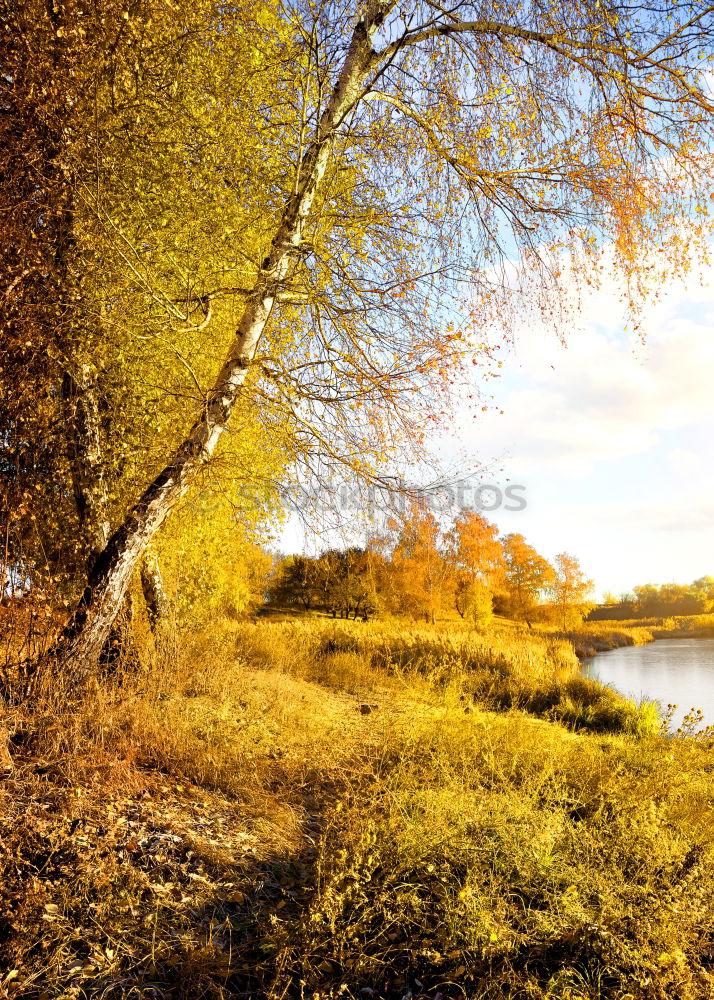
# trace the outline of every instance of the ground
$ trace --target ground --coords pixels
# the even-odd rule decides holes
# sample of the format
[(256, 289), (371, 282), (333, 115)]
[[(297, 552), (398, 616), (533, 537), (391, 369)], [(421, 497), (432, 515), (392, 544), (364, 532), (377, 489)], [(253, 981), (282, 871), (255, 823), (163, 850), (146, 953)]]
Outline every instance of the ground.
[(200, 635), (138, 677), (99, 681), (74, 706), (38, 705), (5, 710), (10, 760), (2, 788), (0, 959), (2, 988), (11, 997), (374, 998), (438, 997), (691, 998), (714, 997), (714, 761), (710, 739), (664, 739), (635, 713), (579, 687), (566, 646), (539, 637), (445, 636), (437, 630), (335, 623), (277, 623), (219, 628), (211, 641)]

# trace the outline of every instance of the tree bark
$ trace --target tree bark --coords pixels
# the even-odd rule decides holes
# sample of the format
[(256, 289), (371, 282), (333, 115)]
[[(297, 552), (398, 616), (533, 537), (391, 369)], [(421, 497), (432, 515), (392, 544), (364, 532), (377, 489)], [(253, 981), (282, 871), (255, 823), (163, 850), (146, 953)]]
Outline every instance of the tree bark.
[(393, 4), (393, 0), (377, 0), (357, 23), (341, 70), (302, 163), (294, 193), (285, 206), (279, 226), (246, 303), (232, 345), (215, 382), (189, 434), (113, 535), (93, 565), (84, 595), (52, 654), (80, 677), (93, 670), (119, 610), (136, 565), (159, 528), (213, 454), (239, 396), (277, 296), (289, 275), (316, 194), (321, 184), (330, 158), (333, 138), (361, 96), (365, 80), (378, 61), (371, 41)]
[(84, 563), (85, 571), (89, 571), (107, 543), (109, 536), (109, 523), (107, 517), (107, 489), (102, 459), (101, 430), (101, 414), (96, 385), (88, 365), (80, 363), (75, 374), (65, 371), (62, 387), (67, 444), (66, 448), (73, 488), (76, 509), (82, 535)]
[(151, 554), (145, 556), (141, 564), (140, 574), (142, 590), (147, 610), (148, 619), (152, 631), (155, 635), (168, 614), (168, 600), (164, 588), (158, 561), (155, 555)]

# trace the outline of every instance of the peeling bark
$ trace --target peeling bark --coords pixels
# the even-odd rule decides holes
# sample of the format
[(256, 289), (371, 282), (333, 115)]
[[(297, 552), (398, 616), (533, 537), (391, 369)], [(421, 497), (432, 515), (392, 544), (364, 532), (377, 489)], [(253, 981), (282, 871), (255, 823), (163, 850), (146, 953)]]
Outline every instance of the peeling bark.
[[(82, 567), (86, 574), (90, 571), (109, 540), (108, 492), (102, 443), (102, 404), (96, 379), (89, 365), (78, 364), (73, 375), (68, 370), (63, 376), (62, 391), (65, 424), (66, 448), (81, 538)], [(139, 667), (139, 656), (133, 633), (134, 606), (131, 594), (127, 592), (121, 601), (120, 608), (102, 645), (98, 660), (105, 672), (112, 673), (122, 666), (130, 670)]]
[(133, 595), (128, 592), (124, 596), (120, 610), (110, 628), (108, 636), (103, 645), (99, 657), (99, 662), (105, 674), (113, 674), (120, 668), (129, 672), (136, 670), (140, 665), (140, 659), (134, 636), (133, 626), (135, 609)]

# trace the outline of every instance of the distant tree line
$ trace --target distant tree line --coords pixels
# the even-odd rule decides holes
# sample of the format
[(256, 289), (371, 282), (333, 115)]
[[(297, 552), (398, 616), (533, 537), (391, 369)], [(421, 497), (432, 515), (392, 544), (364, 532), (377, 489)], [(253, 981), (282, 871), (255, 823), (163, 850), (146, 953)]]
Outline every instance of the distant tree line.
[(565, 630), (577, 626), (594, 606), (588, 601), (593, 588), (574, 556), (561, 552), (551, 564), (518, 533), (499, 537), (496, 526), (476, 512), (464, 511), (445, 529), (428, 509), (413, 502), (402, 517), (390, 521), (384, 534), (371, 540), (364, 548), (331, 549), (318, 556), (290, 555), (278, 561), (268, 593), (269, 606), (324, 612), (336, 617), (367, 620), (377, 613), (433, 622), (440, 616), (456, 615), (478, 626), (487, 625), (495, 613), (530, 625), (547, 619)]
[(604, 603), (591, 612), (588, 620), (625, 620), (629, 619), (696, 615), (714, 611), (714, 578), (710, 576), (703, 576), (686, 585), (671, 583), (660, 585), (648, 584), (634, 587), (632, 592), (625, 593), (617, 597), (606, 593)]

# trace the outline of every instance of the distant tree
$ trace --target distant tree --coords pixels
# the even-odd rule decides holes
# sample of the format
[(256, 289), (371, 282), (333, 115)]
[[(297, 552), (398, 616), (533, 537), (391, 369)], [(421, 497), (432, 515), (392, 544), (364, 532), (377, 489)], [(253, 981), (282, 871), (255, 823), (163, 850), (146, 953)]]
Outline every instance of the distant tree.
[(315, 604), (320, 594), (321, 575), (317, 560), (303, 555), (291, 555), (286, 558), (278, 568), (276, 578), (271, 588), (270, 599), (272, 604), (280, 606), (301, 607), (306, 611), (310, 610)]
[(650, 584), (640, 585), (634, 587), (635, 603), (635, 611), (638, 617), (643, 617), (654, 616), (660, 613), (659, 594), (659, 589), (656, 585)]
[(328, 550), (320, 555), (315, 564), (315, 600), (317, 605), (323, 609), (329, 611), (335, 618), (340, 606), (340, 600), (338, 596), (342, 567), (342, 553), (338, 550)]
[(692, 615), (702, 613), (707, 609), (709, 602), (705, 591), (689, 586), (671, 583), (662, 585), (648, 584), (634, 587), (635, 599), (634, 613), (639, 618), (659, 617), (666, 617), (676, 615)]
[(615, 620), (619, 621), (632, 617), (631, 610), (631, 606), (626, 603), (625, 599), (625, 595), (618, 596), (611, 592), (606, 592), (601, 605), (592, 608), (586, 617), (586, 621), (598, 621)]
[(377, 611), (379, 605), (374, 568), (375, 554), (369, 550), (351, 548), (344, 551), (331, 550), (323, 554), (317, 564), (320, 599), (323, 607), (335, 617), (367, 619)]
[(714, 610), (714, 577), (708, 576), (704, 576), (694, 580), (691, 586), (695, 593), (704, 597), (705, 601), (704, 611), (708, 612)]
[(660, 601), (663, 615), (694, 615), (703, 613), (707, 606), (706, 594), (696, 591), (690, 586), (674, 584), (665, 584), (660, 587)]
[(505, 568), (503, 548), (497, 536), (497, 527), (479, 514), (465, 510), (457, 518), (446, 538), (446, 556), (453, 573), (454, 606), (462, 618), (471, 617), (474, 607), (485, 607), (485, 592), (489, 595), (489, 603), (492, 607), (491, 596), (496, 588), (502, 584)]
[(505, 563), (504, 594), (500, 601), (500, 608), (517, 620), (525, 621), (530, 628), (540, 615), (541, 599), (551, 586), (554, 578), (554, 570), (550, 563), (525, 541), (521, 534), (509, 534), (502, 539)]
[(382, 606), (382, 602), (379, 592), (379, 583), (382, 560), (378, 553), (369, 547), (363, 550), (355, 550), (353, 557), (351, 576), (351, 602), (355, 621), (359, 616), (365, 621), (380, 610)]
[(636, 606), (637, 602), (635, 594), (630, 591), (621, 593), (618, 600), (619, 616), (621, 620), (628, 620), (634, 618), (636, 613)]
[(595, 609), (589, 616), (592, 621), (610, 619), (617, 620), (658, 618), (676, 616), (688, 616), (711, 612), (714, 608), (714, 578), (705, 575), (687, 585), (673, 583), (661, 584), (646, 584), (636, 586), (633, 592), (627, 592), (610, 601), (606, 598), (605, 604)]
[(442, 553), (440, 528), (433, 514), (420, 504), (412, 502), (401, 520), (392, 519), (389, 526), (393, 537), (393, 544), (390, 563), (390, 601), (394, 612), (414, 618), (422, 618), (433, 623), (447, 600), (453, 584), (453, 575), (449, 564)]
[(457, 585), (458, 591), (456, 598), (456, 607), (462, 619), (472, 622), (475, 628), (484, 629), (491, 623), (493, 618), (494, 600), (492, 592), (486, 584), (477, 579), (469, 581), (461, 579)]
[(553, 597), (553, 607), (559, 627), (564, 630), (579, 626), (587, 614), (592, 610), (593, 604), (587, 600), (593, 594), (593, 581), (586, 578), (576, 557), (564, 552), (556, 556), (551, 588)]

